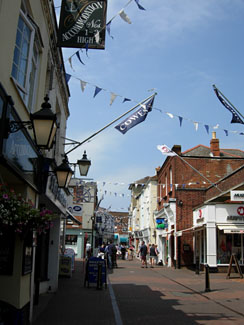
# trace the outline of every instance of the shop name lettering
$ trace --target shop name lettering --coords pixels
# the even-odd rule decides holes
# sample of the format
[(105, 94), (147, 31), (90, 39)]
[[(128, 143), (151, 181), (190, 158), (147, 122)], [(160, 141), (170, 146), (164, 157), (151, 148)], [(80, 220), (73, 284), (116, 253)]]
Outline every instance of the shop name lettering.
[(144, 106), (141, 110), (137, 110), (139, 111), (135, 114), (134, 114), (128, 118), (125, 122), (120, 124), (120, 126), (119, 126), (122, 131), (126, 129), (127, 127), (128, 126), (134, 121), (142, 117), (148, 113), (148, 109), (145, 107)]
[(227, 216), (227, 220), (238, 221), (244, 221), (244, 216)]
[(234, 198), (244, 198), (244, 193), (236, 193), (235, 195), (234, 193)]
[[(63, 42), (67, 41), (78, 34), (86, 25), (89, 28), (97, 28), (101, 29), (101, 22), (100, 20), (88, 22), (89, 18), (90, 18), (94, 11), (99, 10), (103, 8), (103, 3), (102, 1), (94, 2), (88, 5), (84, 11), (80, 14), (78, 19), (77, 19), (75, 24), (66, 32), (62, 34), (62, 40)], [(91, 37), (77, 37), (77, 42), (80, 43), (84, 41), (87, 42), (93, 42), (93, 38)], [(68, 21), (70, 17), (64, 19)]]
[(13, 142), (11, 144), (11, 149), (10, 151), (12, 155), (16, 155), (20, 157), (21, 156), (25, 156), (32, 157), (30, 156), (34, 153), (33, 152), (30, 147), (30, 146), (22, 144), (17, 144)]
[(204, 221), (204, 218), (199, 218), (195, 221), (198, 223), (200, 223)]

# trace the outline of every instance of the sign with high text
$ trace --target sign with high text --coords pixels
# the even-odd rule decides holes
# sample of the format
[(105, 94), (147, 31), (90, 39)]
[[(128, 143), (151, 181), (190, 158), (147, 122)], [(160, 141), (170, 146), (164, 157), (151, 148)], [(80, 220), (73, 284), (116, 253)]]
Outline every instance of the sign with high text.
[(58, 37), (58, 46), (63, 47), (82, 48), (101, 49), (105, 49), (105, 38), (106, 22), (107, 0), (62, 0), (61, 12), (60, 17)]

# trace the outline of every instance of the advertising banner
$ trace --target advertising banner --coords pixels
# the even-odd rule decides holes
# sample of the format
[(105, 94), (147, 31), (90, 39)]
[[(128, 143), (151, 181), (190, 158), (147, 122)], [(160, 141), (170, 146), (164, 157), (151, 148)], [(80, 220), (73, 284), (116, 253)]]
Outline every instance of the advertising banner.
[(63, 47), (82, 48), (101, 49), (105, 49), (105, 40), (106, 20), (107, 0), (62, 0), (61, 12), (60, 17), (58, 37), (58, 46)]

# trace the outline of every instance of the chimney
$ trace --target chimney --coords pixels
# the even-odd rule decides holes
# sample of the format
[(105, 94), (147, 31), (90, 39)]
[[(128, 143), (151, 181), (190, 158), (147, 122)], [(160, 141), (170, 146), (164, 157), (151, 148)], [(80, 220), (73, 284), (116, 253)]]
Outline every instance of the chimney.
[(212, 132), (212, 138), (210, 142), (210, 148), (211, 152), (213, 155), (214, 156), (220, 156), (219, 141), (219, 139), (216, 139), (216, 132)]
[(172, 149), (172, 152), (173, 150), (176, 154), (181, 155), (181, 145), (174, 145)]

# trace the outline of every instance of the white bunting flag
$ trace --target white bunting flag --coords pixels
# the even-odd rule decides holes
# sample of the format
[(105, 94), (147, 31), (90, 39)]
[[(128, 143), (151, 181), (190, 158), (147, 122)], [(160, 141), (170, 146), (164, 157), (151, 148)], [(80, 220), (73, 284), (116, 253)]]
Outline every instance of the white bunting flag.
[(126, 22), (129, 24), (131, 24), (131, 20), (130, 19), (124, 11), (123, 8), (119, 13), (120, 17)]
[(175, 116), (171, 113), (167, 112), (166, 114), (171, 118), (173, 119), (174, 117)]
[(75, 72), (74, 68), (73, 70), (72, 62), (72, 58), (71, 56), (68, 60), (70, 64), (71, 69)]
[(99, 31), (94, 35), (96, 43), (99, 43), (100, 38), (100, 34)]
[(166, 145), (165, 144), (163, 145), (158, 145), (157, 148), (160, 152), (161, 151), (162, 154), (169, 156), (176, 156), (177, 154), (173, 151)]
[(83, 93), (87, 84), (87, 82), (80, 80), (80, 83), (81, 87)]
[(115, 93), (111, 92), (110, 105), (112, 105), (117, 96)]

